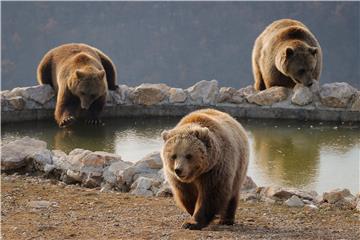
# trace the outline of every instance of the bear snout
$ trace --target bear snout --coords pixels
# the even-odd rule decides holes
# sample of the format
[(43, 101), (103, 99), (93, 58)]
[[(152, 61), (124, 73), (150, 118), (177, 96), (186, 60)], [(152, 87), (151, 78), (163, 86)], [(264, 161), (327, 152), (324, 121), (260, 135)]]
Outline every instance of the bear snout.
[(179, 168), (175, 168), (174, 170), (176, 175), (179, 177), (183, 177), (182, 176), (183, 169)]

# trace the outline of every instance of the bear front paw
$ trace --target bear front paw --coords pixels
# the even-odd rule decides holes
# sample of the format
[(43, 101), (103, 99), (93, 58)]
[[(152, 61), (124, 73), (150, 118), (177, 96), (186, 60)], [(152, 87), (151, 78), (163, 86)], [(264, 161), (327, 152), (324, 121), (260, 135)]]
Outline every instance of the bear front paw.
[(103, 126), (105, 125), (104, 122), (100, 121), (102, 120), (96, 119), (88, 119), (90, 120), (86, 120), (86, 124), (91, 125), (96, 125)]
[(234, 223), (234, 219), (220, 219), (219, 222), (220, 225), (234, 225), (235, 221)]
[(77, 119), (73, 116), (69, 116), (64, 118), (63, 118), (61, 122), (60, 121), (59, 125), (61, 128), (65, 128), (73, 124), (76, 120)]
[(205, 225), (195, 222), (190, 221), (186, 221), (182, 224), (182, 228), (184, 229), (195, 230), (200, 230), (205, 227)]

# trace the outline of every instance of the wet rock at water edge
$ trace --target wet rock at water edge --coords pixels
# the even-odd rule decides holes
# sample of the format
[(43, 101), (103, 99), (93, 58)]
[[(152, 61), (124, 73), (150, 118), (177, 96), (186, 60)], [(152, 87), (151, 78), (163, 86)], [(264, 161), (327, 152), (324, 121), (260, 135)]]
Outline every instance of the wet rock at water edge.
[(335, 83), (325, 84), (321, 86), (319, 94), (320, 94), (320, 99), (322, 103), (323, 104), (328, 107), (339, 108), (346, 108), (348, 104), (354, 95), (356, 94), (357, 90), (347, 83), (343, 82), (339, 82), (341, 83)]
[(17, 140), (1, 146), (1, 170), (7, 171), (8, 170), (15, 170), (25, 166), (30, 163), (31, 163), (31, 159), (27, 158), (30, 156), (46, 150), (47, 145), (46, 142), (34, 139), (28, 137), (24, 137), (24, 138)]

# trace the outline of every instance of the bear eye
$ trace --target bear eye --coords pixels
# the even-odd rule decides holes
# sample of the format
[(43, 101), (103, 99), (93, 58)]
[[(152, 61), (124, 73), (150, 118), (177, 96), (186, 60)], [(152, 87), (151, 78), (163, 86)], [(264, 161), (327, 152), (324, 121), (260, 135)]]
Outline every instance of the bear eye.
[(192, 159), (192, 155), (190, 154), (188, 154), (184, 157), (187, 157), (185, 158), (189, 160)]
[(84, 96), (85, 95), (87, 94), (83, 91), (81, 91), (80, 94)]
[(175, 160), (177, 157), (176, 153), (175, 155), (174, 153), (171, 157), (172, 160)]
[(95, 98), (97, 96), (95, 94), (91, 94), (90, 96), (91, 98)]
[(300, 69), (298, 72), (299, 75), (303, 75), (305, 73), (305, 69)]

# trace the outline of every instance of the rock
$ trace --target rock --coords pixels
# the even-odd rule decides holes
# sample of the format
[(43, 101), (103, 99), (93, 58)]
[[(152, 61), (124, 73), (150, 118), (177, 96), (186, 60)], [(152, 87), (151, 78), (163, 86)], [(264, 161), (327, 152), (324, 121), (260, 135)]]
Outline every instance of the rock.
[(260, 189), (260, 194), (266, 197), (273, 198), (281, 200), (284, 200), (288, 199), (294, 195), (298, 196), (300, 198), (308, 200), (312, 200), (311, 201), (317, 197), (317, 193), (315, 192), (307, 192), (302, 190), (289, 188), (273, 187), (265, 187), (267, 188)]
[(27, 158), (32, 160), (35, 169), (43, 172), (47, 173), (53, 169), (54, 168), (50, 166), (53, 165), (52, 157), (52, 153), (50, 150), (46, 149), (45, 149), (41, 151), (33, 154), (27, 157)]
[(93, 152), (88, 150), (78, 149), (73, 149), (66, 158), (59, 158), (56, 164), (65, 167), (64, 171), (67, 175), (63, 176), (63, 181), (69, 183), (73, 183), (77, 182), (81, 183), (84, 187), (96, 187), (100, 186), (103, 179), (103, 171), (113, 163), (117, 161), (121, 161), (121, 157), (115, 154), (108, 153), (99, 151)]
[(133, 165), (129, 163), (121, 160), (120, 160), (113, 163), (108, 167), (104, 169), (103, 176), (104, 180), (111, 186), (121, 191), (126, 191), (128, 190), (122, 177), (124, 170), (129, 167)]
[(189, 94), (190, 98), (196, 103), (201, 104), (210, 104), (215, 103), (218, 96), (219, 89), (218, 86), (218, 82), (215, 80), (208, 81), (204, 80), (202, 80), (186, 90)]
[(287, 88), (283, 87), (271, 87), (271, 88), (264, 90), (252, 95), (250, 95), (246, 98), (249, 103), (254, 103), (258, 105), (266, 106), (271, 105), (274, 103), (286, 100), (290, 91)]
[(219, 91), (219, 94), (217, 100), (218, 103), (229, 102), (236, 91), (236, 89), (231, 87), (221, 87)]
[(251, 95), (256, 94), (258, 92), (254, 87), (253, 85), (250, 85), (244, 88), (240, 88), (242, 89), (237, 90), (237, 94), (238, 94), (242, 97), (246, 98)]
[(122, 99), (120, 94), (116, 91), (108, 91), (108, 93), (106, 99), (106, 106), (113, 106), (121, 104), (125, 103), (124, 102)]
[(164, 182), (163, 182), (156, 194), (157, 197), (169, 197), (173, 196), (171, 188), (168, 182), (166, 181)]
[(304, 205), (304, 204), (300, 198), (298, 196), (294, 195), (292, 197), (285, 201), (285, 204), (290, 207), (303, 207)]
[(132, 166), (124, 170), (121, 176), (124, 182), (127, 186), (130, 186), (138, 177), (143, 176), (154, 178), (158, 178), (159, 177), (158, 172), (162, 167), (162, 161), (160, 156), (160, 152), (154, 152), (145, 156), (144, 158), (137, 162)]
[(46, 84), (42, 85), (41, 85), (29, 87), (24, 88), (21, 94), (23, 97), (34, 101), (42, 105), (49, 101), (51, 99), (55, 97), (55, 93), (53, 89), (50, 85)]
[(135, 104), (144, 105), (149, 106), (147, 105), (152, 105), (157, 104), (163, 101), (169, 94), (170, 87), (169, 87), (165, 84), (151, 84), (145, 83), (135, 88), (130, 97)]
[(161, 183), (153, 179), (148, 178), (144, 177), (140, 177), (131, 185), (130, 189), (131, 189), (130, 193), (135, 195), (146, 196), (153, 196), (154, 194), (154, 193), (151, 189), (154, 187), (159, 187)]
[(312, 204), (308, 204), (304, 206), (304, 210), (308, 212), (315, 211), (317, 211), (319, 209), (316, 205)]
[(15, 110), (22, 110), (24, 107), (26, 103), (25, 103), (24, 99), (20, 96), (17, 96), (9, 98), (6, 100), (8, 103), (9, 107)]
[(46, 142), (34, 139), (27, 137), (22, 138), (6, 144), (1, 147), (1, 170), (15, 170), (22, 167), (26, 166), (30, 161), (27, 157), (37, 153), (45, 150), (47, 146)]
[(339, 201), (346, 200), (345, 198), (350, 197), (355, 198), (350, 192), (349, 190), (344, 188), (342, 189), (338, 189), (340, 188), (332, 190), (333, 191), (323, 193), (323, 200), (328, 203), (333, 204)]
[(348, 104), (354, 95), (356, 94), (357, 90), (351, 86), (347, 83), (343, 82), (339, 83), (335, 83), (325, 84), (320, 88), (320, 93), (319, 91), (321, 103), (325, 105), (326, 106), (336, 108), (346, 108)]
[(53, 202), (42, 200), (38, 201), (30, 201), (28, 204), (28, 206), (32, 208), (41, 209), (48, 208), (52, 206), (57, 206), (57, 203), (55, 202)]
[(355, 111), (360, 112), (360, 91), (357, 91), (353, 98), (354, 98), (354, 99), (351, 106), (350, 110), (353, 111)]
[(360, 211), (360, 201), (358, 200), (357, 202), (356, 209), (359, 213)]
[(297, 84), (293, 89), (294, 93), (291, 99), (291, 102), (294, 104), (302, 106), (307, 105), (311, 103), (313, 99), (313, 94), (311, 90), (307, 87), (301, 84)]
[(257, 187), (256, 183), (253, 181), (251, 177), (247, 176), (246, 176), (245, 180), (241, 187), (241, 191), (246, 191), (254, 189), (258, 188)]
[(183, 89), (179, 88), (171, 88), (169, 91), (170, 96), (169, 97), (169, 102), (172, 103), (181, 103), (185, 102), (187, 98), (187, 94), (186, 93)]

